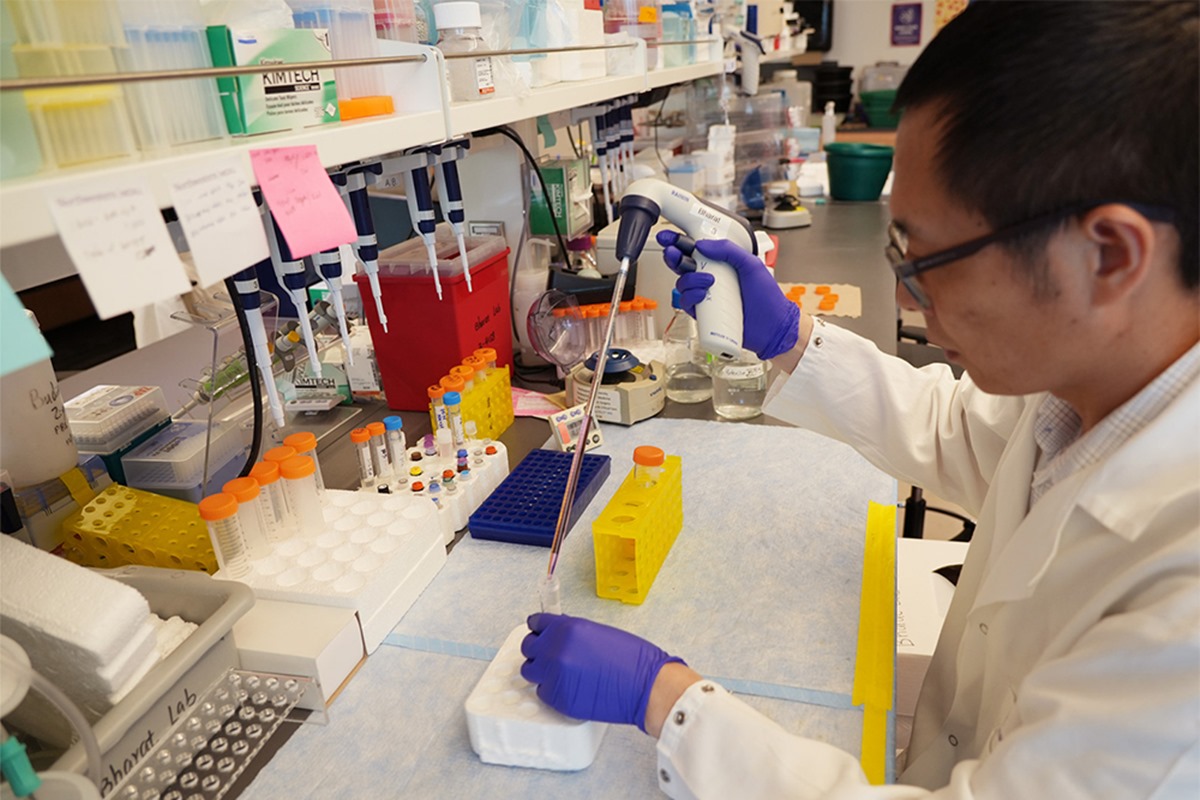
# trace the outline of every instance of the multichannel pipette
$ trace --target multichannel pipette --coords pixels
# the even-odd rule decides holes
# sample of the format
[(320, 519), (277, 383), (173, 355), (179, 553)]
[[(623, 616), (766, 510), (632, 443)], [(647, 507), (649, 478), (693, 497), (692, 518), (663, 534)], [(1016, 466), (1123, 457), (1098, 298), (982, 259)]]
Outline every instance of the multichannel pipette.
[(269, 209), (264, 212), (268, 221), (268, 242), (270, 246), (271, 259), (277, 279), (282, 287), (287, 291), (296, 310), (298, 320), (310, 360), (309, 368), (314, 376), (320, 377), (322, 368), (319, 358), (315, 339), (308, 316), (305, 295), (307, 284), (305, 265), (302, 259), (293, 258), (288, 244)]
[(356, 247), (358, 258), (361, 261), (371, 289), (380, 323), (384, 332), (388, 333), (388, 320), (383, 306), (378, 274), (378, 243), (374, 227), (367, 190), (369, 179), (381, 171), (380, 164), (368, 164), (345, 173), (345, 182), (346, 202), (354, 221), (357, 233)]
[(470, 144), (468, 139), (464, 138), (448, 142), (438, 147), (431, 148), (436, 157), (436, 174), (443, 217), (451, 226), (456, 238), (461, 259), (463, 263), (463, 270), (468, 292), (473, 292), (469, 263), (465, 244), (464, 231), (465, 213), (461, 186), (456, 161), (465, 157)]
[(271, 353), (268, 347), (267, 336), (261, 310), (261, 300), (255, 267), (253, 266), (234, 274), (233, 280), (248, 323), (249, 333), (254, 349), (254, 354), (266, 391), (273, 419), (277, 428), (282, 429), (286, 423), (283, 408), (273, 374)]
[(382, 161), (384, 174), (399, 172), (403, 174), (406, 198), (412, 223), (425, 245), (434, 279), (435, 288), (440, 301), (443, 296), (437, 264), (438, 260), (436, 250), (436, 218), (434, 210), (428, 168), (436, 163), (436, 159), (428, 149), (420, 148), (397, 156), (387, 157)]

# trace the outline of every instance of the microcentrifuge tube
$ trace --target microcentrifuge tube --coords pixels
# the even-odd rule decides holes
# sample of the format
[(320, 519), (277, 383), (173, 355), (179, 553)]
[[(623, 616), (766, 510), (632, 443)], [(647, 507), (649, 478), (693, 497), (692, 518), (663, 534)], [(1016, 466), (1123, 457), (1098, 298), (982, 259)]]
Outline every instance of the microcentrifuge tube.
[(561, 588), (558, 576), (549, 572), (540, 579), (538, 589), (542, 613), (562, 614), (561, 593)]
[(436, 436), (437, 442), (437, 453), (440, 458), (452, 459), (454, 457), (453, 436), (449, 429), (439, 429)]

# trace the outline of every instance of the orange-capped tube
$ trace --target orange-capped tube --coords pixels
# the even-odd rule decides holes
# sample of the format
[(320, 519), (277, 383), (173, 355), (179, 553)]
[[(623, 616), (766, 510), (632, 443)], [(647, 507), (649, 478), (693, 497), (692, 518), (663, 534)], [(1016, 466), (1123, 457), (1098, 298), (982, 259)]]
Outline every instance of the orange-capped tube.
[(656, 485), (661, 476), (665, 459), (664, 451), (659, 447), (645, 445), (635, 448), (633, 456), (635, 482), (639, 487), (647, 489), (652, 488)]
[(469, 391), (474, 388), (475, 370), (469, 366), (463, 365), (459, 365), (451, 368), (450, 374), (459, 377), (463, 382), (463, 387), (462, 391)]
[(292, 434), (284, 438), (283, 444), (294, 448), (298, 454), (312, 458), (315, 471), (315, 479), (319, 494), (324, 494), (325, 488), (321, 467), (317, 452), (317, 437), (311, 432), (305, 431)]
[(387, 431), (383, 422), (377, 421), (365, 425), (371, 437), (369, 443), (374, 470), (377, 480), (386, 483), (393, 472), (390, 454), (387, 444)]
[(658, 338), (655, 316), (654, 312), (658, 309), (658, 305), (657, 301), (647, 298), (645, 301), (645, 310), (643, 314), (647, 340), (653, 340)]
[(263, 461), (280, 463), (299, 454), (293, 447), (287, 446), (279, 446), (267, 450), (263, 455)]
[(222, 488), (223, 492), (234, 496), (238, 503), (238, 515), (242, 528), (248, 556), (252, 558), (259, 558), (269, 553), (271, 536), (267, 517), (262, 506), (261, 497), (261, 489), (257, 481), (252, 477), (246, 476), (233, 479), (225, 483)]
[(436, 426), (435, 430), (439, 430), (444, 428), (448, 429), (448, 422), (443, 398), (447, 389), (439, 384), (428, 387), (427, 392), (430, 399), (431, 410), (433, 411)]
[(471, 368), (474, 372), (474, 379), (477, 385), (482, 384), (486, 379), (488, 368), (488, 362), (480, 356), (476, 355), (472, 355), (464, 358), (463, 365)]
[(461, 377), (451, 374), (440, 379), (441, 386), (448, 392), (457, 392), (461, 393), (464, 389), (464, 382)]
[(287, 538), (289, 529), (295, 526), (287, 502), (278, 462), (262, 461), (251, 467), (250, 476), (261, 486), (264, 512), (269, 519), (268, 534), (271, 541), (281, 541)]
[(497, 366), (497, 351), (493, 348), (485, 347), (474, 350), (474, 355), (484, 359), (489, 369), (495, 369)]
[(350, 440), (355, 445), (356, 459), (360, 474), (360, 484), (362, 488), (369, 488), (375, 485), (377, 478), (371, 453), (370, 442), (372, 437), (370, 431), (366, 428), (355, 428), (350, 433)]
[(298, 530), (304, 536), (317, 536), (325, 530), (322, 504), (315, 480), (316, 468), (312, 458), (308, 456), (295, 456), (279, 464), (280, 471), (283, 478), (289, 505), (295, 517)]
[(244, 536), (237, 512), (239, 503), (232, 494), (220, 493), (203, 498), (198, 505), (199, 513), (206, 523), (214, 552), (217, 558), (219, 570), (236, 579), (249, 573), (249, 567)]

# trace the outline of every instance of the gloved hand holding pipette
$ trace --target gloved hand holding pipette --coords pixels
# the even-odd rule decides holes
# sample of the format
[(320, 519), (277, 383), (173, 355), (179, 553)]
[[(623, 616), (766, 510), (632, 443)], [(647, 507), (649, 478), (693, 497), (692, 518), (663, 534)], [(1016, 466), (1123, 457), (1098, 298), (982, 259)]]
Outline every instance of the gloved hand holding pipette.
[[(769, 359), (791, 350), (798, 341), (801, 314), (798, 306), (789, 300), (764, 264), (754, 255), (725, 239), (699, 240), (693, 245), (703, 256), (729, 264), (737, 273), (743, 309), (743, 347), (756, 353), (760, 358)], [(681, 234), (665, 229), (656, 235), (657, 242), (664, 247), (663, 258), (668, 267), (680, 275), (675, 287), (680, 291), (682, 308), (694, 317), (696, 304), (704, 300), (715, 279), (711, 273), (688, 270), (687, 264), (692, 244), (689, 239), (680, 245)]]
[(522, 642), (521, 652), (527, 659), (521, 669), (523, 678), (538, 685), (537, 693), (541, 701), (572, 718), (636, 725), (644, 731), (647, 706), (654, 683), (662, 667), (669, 663), (684, 663), (651, 643), (630, 633), (585, 619), (563, 615), (540, 613), (530, 616), (527, 623), (531, 631)]

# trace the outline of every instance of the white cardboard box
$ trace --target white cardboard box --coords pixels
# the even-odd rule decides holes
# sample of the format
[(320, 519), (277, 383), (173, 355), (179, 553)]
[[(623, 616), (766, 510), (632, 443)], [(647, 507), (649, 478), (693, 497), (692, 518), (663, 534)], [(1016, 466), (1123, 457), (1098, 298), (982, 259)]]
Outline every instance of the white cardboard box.
[(911, 716), (954, 592), (954, 585), (935, 571), (941, 567), (962, 564), (966, 558), (967, 543), (920, 539), (900, 538), (897, 549), (897, 603), (896, 715)]

